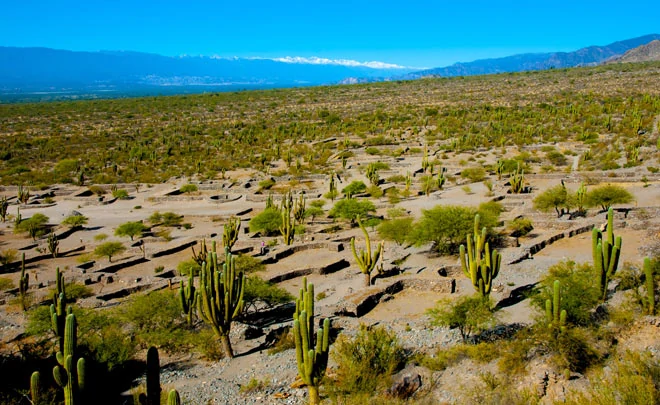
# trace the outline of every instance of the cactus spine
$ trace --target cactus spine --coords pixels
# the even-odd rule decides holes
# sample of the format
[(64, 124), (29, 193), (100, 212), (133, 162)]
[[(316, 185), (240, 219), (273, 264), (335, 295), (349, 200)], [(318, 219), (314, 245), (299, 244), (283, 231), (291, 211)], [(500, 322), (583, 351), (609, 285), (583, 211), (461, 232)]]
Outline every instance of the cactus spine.
[(476, 214), (474, 224), (474, 235), (467, 235), (467, 253), (464, 245), (460, 245), (460, 254), (461, 264), (464, 274), (471, 279), (473, 286), (481, 295), (485, 297), (489, 295), (492, 289), (492, 282), (497, 276), (499, 272), (501, 264), (501, 255), (495, 250), (490, 250), (489, 244), (486, 240), (487, 232), (484, 226), (479, 233), (480, 216)]
[(375, 268), (378, 261), (381, 256), (383, 249), (383, 243), (381, 242), (374, 253), (372, 255), (370, 238), (366, 229), (358, 216), (357, 221), (360, 228), (363, 232), (365, 236), (366, 250), (362, 250), (358, 253), (355, 247), (355, 238), (351, 238), (351, 248), (355, 259), (359, 266), (361, 271), (364, 275), (365, 288), (371, 286), (371, 271)]
[(607, 225), (607, 240), (603, 239), (603, 233), (595, 227), (592, 232), (592, 250), (594, 266), (599, 273), (599, 287), (601, 292), (601, 296), (603, 303), (607, 298), (607, 288), (610, 280), (616, 272), (618, 267), (618, 263), (621, 251), (622, 239), (619, 235), (616, 239), (613, 232), (613, 209), (609, 208), (607, 216), (608, 220)]
[(236, 270), (234, 257), (226, 250), (226, 260), (220, 272), (217, 259), (217, 255), (214, 251), (208, 255), (206, 262), (202, 264), (199, 289), (196, 293), (199, 316), (210, 325), (216, 334), (221, 340), (225, 354), (230, 358), (234, 357), (229, 336), (232, 321), (242, 310), (244, 304), (243, 299), (245, 280), (244, 272)]
[(512, 175), (510, 179), (510, 192), (514, 194), (518, 194), (524, 192), (524, 170), (520, 170), (520, 163), (518, 163), (516, 170)]
[(293, 331), (296, 350), (296, 356), (299, 375), (308, 388), (310, 404), (320, 404), (318, 389), (320, 383), (326, 371), (328, 358), (330, 322), (328, 318), (324, 320), (323, 327), (314, 334), (314, 288), (312, 283), (308, 284), (306, 278), (303, 278), (303, 284), (296, 302)]
[(27, 299), (29, 284), (29, 274), (25, 274), (25, 253), (22, 253), (21, 264), (21, 272), (19, 280), (19, 293), (21, 304), (23, 311), (27, 311)]
[(196, 297), (194, 283), (194, 275), (193, 271), (190, 271), (189, 278), (187, 287), (185, 286), (183, 280), (180, 283), (180, 299), (183, 311), (187, 316), (187, 322), (190, 328), (191, 326), (192, 328), (194, 315), (196, 307)]
[(239, 233), (241, 226), (240, 219), (236, 217), (232, 217), (223, 227), (223, 248), (231, 250), (238, 239)]
[(655, 314), (655, 283), (653, 275), (653, 270), (651, 265), (651, 261), (649, 257), (645, 257), (643, 267), (645, 278), (647, 296), (646, 301), (644, 305), (646, 308), (648, 314), (652, 316)]
[(57, 258), (59, 254), (59, 241), (57, 236), (54, 232), (50, 232), (48, 236), (47, 243), (48, 249), (51, 254), (52, 254), (53, 258)]
[(546, 301), (546, 319), (550, 328), (559, 328), (560, 332), (564, 332), (566, 328), (566, 320), (567, 314), (566, 310), (561, 310), (560, 284), (559, 280), (555, 280), (553, 286), (553, 295), (552, 300), (548, 299)]
[(84, 390), (85, 372), (85, 358), (76, 358), (77, 338), (77, 329), (76, 318), (74, 314), (70, 314), (66, 316), (64, 339), (64, 350), (56, 353), (56, 357), (58, 364), (53, 369), (53, 376), (57, 384), (63, 388), (64, 393), (65, 405), (73, 405), (77, 403), (83, 403), (80, 397), (80, 391)]

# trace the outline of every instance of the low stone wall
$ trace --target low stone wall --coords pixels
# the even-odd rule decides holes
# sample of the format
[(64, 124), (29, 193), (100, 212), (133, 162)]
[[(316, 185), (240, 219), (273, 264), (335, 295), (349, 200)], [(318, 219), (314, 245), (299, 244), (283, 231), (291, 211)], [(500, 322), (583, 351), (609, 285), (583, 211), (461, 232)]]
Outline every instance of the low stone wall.
[(144, 263), (149, 262), (149, 260), (145, 258), (140, 257), (133, 259), (127, 260), (119, 263), (111, 264), (105, 267), (101, 267), (93, 271), (95, 273), (101, 272), (104, 273), (115, 273), (123, 269)]
[(176, 253), (194, 246), (198, 243), (197, 240), (194, 240), (185, 242), (173, 247), (170, 247), (153, 252), (149, 254), (149, 258), (155, 258), (165, 256)]
[(342, 269), (346, 268), (350, 266), (349, 262), (342, 258), (336, 261), (324, 266), (318, 267), (313, 267), (294, 270), (280, 275), (269, 278), (268, 281), (273, 283), (277, 283), (285, 281), (294, 278), (308, 275), (313, 274), (319, 274), (321, 275), (333, 273)]

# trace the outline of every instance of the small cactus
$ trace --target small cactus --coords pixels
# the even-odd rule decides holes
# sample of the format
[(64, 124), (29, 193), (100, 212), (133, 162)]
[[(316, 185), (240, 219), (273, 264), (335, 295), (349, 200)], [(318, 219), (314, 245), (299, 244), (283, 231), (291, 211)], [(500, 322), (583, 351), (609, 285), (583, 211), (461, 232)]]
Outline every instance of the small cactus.
[(516, 170), (512, 175), (510, 179), (510, 192), (514, 194), (518, 194), (523, 193), (525, 189), (524, 182), (524, 170), (520, 170), (520, 164), (518, 163)]
[(498, 180), (501, 180), (504, 169), (504, 161), (500, 160), (498, 160), (496, 166), (496, 173), (498, 177)]
[(8, 212), (8, 208), (9, 204), (7, 198), (3, 196), (1, 200), (0, 198), (0, 219), (1, 217), (3, 223), (6, 222)]
[[(192, 257), (195, 262), (199, 265), (201, 266), (201, 265), (206, 259), (209, 253), (205, 239), (203, 239), (200, 245), (200, 249), (199, 253), (196, 252), (194, 247), (195, 246), (191, 247), (192, 251)], [(212, 243), (212, 251), (215, 252), (215, 247), (216, 245), (214, 240)]]
[(29, 285), (29, 275), (25, 271), (25, 253), (22, 253), (21, 264), (21, 273), (19, 279), (19, 293), (21, 304), (23, 311), (27, 311), (27, 300)]
[(241, 226), (240, 218), (232, 217), (223, 227), (223, 237), (222, 242), (225, 249), (231, 250), (238, 239)]
[(460, 245), (460, 254), (461, 264), (464, 274), (471, 279), (473, 286), (481, 295), (485, 297), (489, 295), (492, 289), (492, 282), (497, 276), (499, 272), (501, 264), (501, 255), (495, 250), (490, 250), (489, 244), (486, 240), (487, 232), (484, 226), (479, 233), (480, 215), (476, 214), (474, 224), (474, 235), (467, 235), (467, 253), (464, 245)]
[(282, 222), (280, 227), (280, 231), (283, 237), (285, 245), (290, 245), (293, 243), (295, 234), (295, 227), (294, 223), (291, 218), (291, 212), (290, 207), (289, 209), (285, 209), (281, 211)]
[(59, 241), (57, 236), (54, 232), (50, 232), (48, 236), (47, 242), (48, 250), (54, 258), (57, 258), (59, 254)]
[(64, 401), (65, 405), (73, 405), (77, 403), (83, 403), (81, 396), (81, 392), (84, 388), (85, 382), (85, 358), (79, 358), (76, 352), (77, 346), (77, 326), (75, 314), (70, 314), (66, 316), (64, 339), (64, 350), (56, 353), (56, 357), (58, 364), (53, 369), (53, 375), (55, 382), (64, 390)]
[(297, 200), (296, 200), (293, 211), (293, 215), (295, 220), (297, 224), (303, 224), (305, 217), (306, 205), (306, 201), (305, 197), (302, 193)]
[(325, 374), (328, 360), (330, 322), (329, 318), (323, 321), (323, 327), (314, 334), (314, 288), (312, 283), (308, 284), (306, 278), (303, 278), (303, 286), (300, 291), (295, 310), (293, 332), (296, 351), (296, 357), (299, 375), (308, 388), (309, 404), (320, 404), (318, 389), (319, 385)]
[(614, 276), (617, 270), (622, 246), (622, 239), (620, 236), (615, 238), (613, 231), (613, 210), (610, 208), (607, 215), (608, 220), (607, 225), (607, 239), (603, 239), (603, 233), (595, 227), (592, 232), (592, 251), (594, 266), (599, 274), (599, 286), (601, 293), (601, 298), (603, 302), (607, 299), (607, 290), (610, 279)]
[(374, 253), (372, 255), (370, 238), (366, 229), (358, 216), (357, 221), (360, 228), (363, 232), (365, 236), (366, 250), (362, 250), (358, 253), (355, 247), (355, 238), (351, 238), (351, 248), (355, 259), (359, 266), (361, 271), (364, 275), (365, 287), (369, 287), (371, 284), (371, 273), (376, 266), (377, 263), (382, 254), (383, 248), (383, 243), (381, 242)]
[(141, 394), (138, 401), (143, 405), (160, 405), (160, 395), (161, 391), (160, 382), (160, 367), (158, 349), (152, 346), (148, 349), (147, 356), (146, 388), (146, 394)]
[(440, 171), (439, 171), (437, 179), (437, 183), (438, 189), (440, 189), (441, 190), (446, 181), (445, 172), (446, 174), (446, 169), (445, 167), (441, 167)]
[(41, 390), (41, 379), (39, 370), (32, 373), (30, 381), (30, 398), (33, 405), (40, 405), (42, 401), (41, 400), (42, 395)]
[(168, 405), (181, 405), (181, 401), (180, 396), (177, 390), (173, 389), (169, 391), (168, 398)]
[(560, 283), (559, 280), (555, 280), (553, 286), (553, 296), (552, 300), (548, 299), (546, 301), (546, 321), (548, 322), (548, 326), (552, 328), (558, 328), (560, 332), (565, 332), (566, 328), (567, 311), (561, 309)]
[(64, 351), (64, 334), (66, 318), (68, 314), (71, 314), (72, 308), (66, 306), (66, 294), (63, 274), (60, 271), (58, 267), (56, 270), (56, 290), (53, 296), (53, 304), (50, 305), (51, 327), (54, 333), (59, 339), (60, 351)]
[(193, 327), (193, 320), (196, 308), (196, 297), (194, 283), (194, 272), (190, 270), (189, 278), (187, 287), (185, 286), (183, 280), (180, 283), (180, 287), (179, 291), (180, 295), (180, 299), (183, 311), (187, 317), (187, 322), (189, 327)]

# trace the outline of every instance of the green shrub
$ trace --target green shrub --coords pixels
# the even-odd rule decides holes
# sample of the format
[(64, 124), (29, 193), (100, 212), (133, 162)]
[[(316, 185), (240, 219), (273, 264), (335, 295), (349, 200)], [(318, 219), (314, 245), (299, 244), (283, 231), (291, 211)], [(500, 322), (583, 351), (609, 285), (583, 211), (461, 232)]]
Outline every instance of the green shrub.
[(553, 165), (558, 166), (565, 166), (567, 163), (567, 158), (561, 152), (557, 151), (553, 151), (546, 153), (546, 157)]
[(46, 225), (50, 219), (43, 214), (39, 213), (35, 213), (29, 219), (24, 219), (20, 222), (15, 225), (15, 231), (18, 233), (28, 233), (28, 235), (34, 239), (45, 234), (47, 230)]
[(126, 236), (130, 237), (131, 241), (133, 241), (135, 236), (141, 236), (143, 232), (145, 232), (148, 228), (141, 222), (127, 222), (120, 225), (118, 227), (115, 231), (115, 236)]
[(196, 185), (192, 184), (185, 184), (178, 190), (182, 193), (190, 194), (191, 193), (196, 192), (198, 191), (198, 187)]
[(1, 252), (0, 253), (0, 264), (5, 265), (6, 265), (15, 261), (18, 259), (18, 251), (14, 249), (7, 249)]
[(404, 365), (406, 359), (405, 354), (394, 333), (388, 331), (382, 327), (376, 327), (368, 328), (362, 324), (356, 336), (352, 339), (342, 334), (333, 345), (333, 350), (331, 354), (337, 364), (336, 377), (325, 386), (331, 398), (339, 398), (361, 393), (372, 394), (388, 385), (390, 376)]
[(596, 280), (599, 276), (594, 268), (589, 263), (579, 264), (569, 260), (561, 262), (550, 267), (546, 276), (539, 281), (536, 290), (539, 293), (532, 296), (532, 302), (544, 315), (546, 299), (552, 299), (554, 280), (560, 280), (561, 308), (567, 311), (567, 323), (577, 325), (588, 325), (590, 321), (590, 311), (599, 303), (600, 293)]
[(363, 201), (352, 198), (350, 199), (344, 199), (337, 202), (327, 215), (332, 218), (342, 218), (354, 222), (358, 216), (365, 217), (367, 214), (376, 210), (374, 204), (370, 201)]
[(192, 270), (194, 275), (198, 275), (201, 270), (201, 267), (195, 260), (191, 259), (180, 262), (177, 266), (177, 270), (181, 276), (189, 275)]
[(105, 242), (95, 248), (94, 254), (99, 257), (108, 257), (110, 263), (112, 258), (112, 257), (122, 253), (127, 249), (122, 243), (118, 242)]
[(12, 280), (8, 278), (4, 277), (0, 277), (0, 291), (3, 291), (15, 288), (15, 286)]
[(385, 240), (396, 242), (399, 246), (405, 243), (409, 238), (413, 230), (413, 217), (404, 217), (402, 218), (397, 218), (381, 222), (377, 229), (379, 237)]
[(273, 187), (276, 183), (276, 181), (270, 178), (269, 178), (259, 182), (259, 187), (263, 190), (268, 190)]
[(244, 311), (255, 310), (261, 305), (269, 307), (293, 301), (294, 297), (284, 289), (255, 275), (247, 277), (244, 290)]
[(276, 208), (272, 207), (266, 209), (262, 212), (251, 219), (249, 225), (250, 231), (255, 232), (261, 231), (264, 236), (270, 236), (279, 234), (279, 230), (282, 224), (282, 219), (281, 212)]
[(439, 301), (434, 308), (428, 310), (431, 320), (431, 325), (453, 328), (458, 328), (460, 334), (465, 344), (473, 335), (478, 333), (493, 325), (497, 320), (495, 313), (492, 309), (492, 303), (488, 297), (483, 297), (480, 295), (476, 294), (472, 296), (464, 296), (457, 299), (447, 299)]
[(354, 181), (340, 191), (345, 195), (349, 195), (351, 196), (362, 193), (366, 191), (367, 187), (365, 183), (361, 181)]
[(483, 181), (486, 177), (486, 173), (483, 167), (474, 167), (463, 169), (461, 173), (461, 177), (468, 180), (473, 183), (475, 182), (479, 182)]
[(82, 215), (73, 215), (66, 217), (61, 223), (61, 224), (70, 228), (74, 228), (79, 227), (84, 225), (88, 223), (88, 218)]
[(123, 189), (117, 189), (119, 190), (114, 190), (112, 193), (113, 197), (121, 200), (125, 200), (129, 198), (129, 194), (128, 194), (127, 190)]
[(277, 336), (275, 341), (272, 346), (268, 351), (268, 354), (275, 354), (291, 349), (295, 349), (295, 343), (293, 334), (290, 329), (285, 329)]
[(634, 196), (624, 188), (620, 186), (607, 184), (597, 187), (588, 192), (586, 198), (588, 206), (600, 206), (602, 210), (607, 210), (610, 206), (618, 204), (626, 204), (634, 201)]
[(516, 237), (521, 237), (526, 235), (534, 229), (532, 222), (530, 219), (523, 217), (516, 218), (508, 224), (508, 228), (511, 233), (511, 236)]
[(265, 266), (261, 260), (252, 256), (248, 255), (239, 254), (234, 256), (235, 260), (236, 271), (242, 271), (247, 274), (250, 274), (256, 272), (260, 272), (265, 270)]

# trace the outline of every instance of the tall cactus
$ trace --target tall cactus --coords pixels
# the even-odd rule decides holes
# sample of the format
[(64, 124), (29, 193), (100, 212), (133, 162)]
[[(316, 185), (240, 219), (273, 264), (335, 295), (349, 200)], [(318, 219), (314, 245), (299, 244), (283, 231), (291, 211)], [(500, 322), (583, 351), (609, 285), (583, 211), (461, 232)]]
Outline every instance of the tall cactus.
[[(191, 248), (192, 250), (192, 257), (195, 262), (200, 266), (206, 259), (209, 253), (205, 239), (203, 239), (200, 245), (200, 250), (198, 254), (195, 250), (193, 245)], [(216, 252), (216, 242), (212, 240), (212, 252)]]
[(64, 350), (56, 353), (56, 358), (58, 363), (53, 369), (53, 376), (55, 381), (64, 391), (64, 400), (65, 405), (73, 405), (77, 403), (84, 403), (81, 398), (81, 393), (84, 389), (85, 383), (85, 359), (78, 356), (76, 352), (77, 344), (77, 329), (76, 318), (74, 314), (70, 314), (66, 316), (64, 339)]
[(41, 405), (42, 401), (41, 382), (40, 371), (36, 371), (32, 373), (30, 381), (30, 397), (32, 405)]
[(441, 167), (440, 171), (439, 171), (437, 179), (437, 183), (438, 189), (440, 189), (441, 190), (446, 181), (445, 172), (446, 174), (446, 169), (445, 167)]
[(25, 273), (25, 253), (22, 253), (21, 264), (21, 271), (19, 279), (19, 294), (21, 305), (23, 311), (27, 311), (27, 300), (29, 284), (29, 274)]
[(607, 216), (607, 239), (603, 239), (603, 233), (595, 227), (592, 232), (592, 250), (594, 266), (599, 274), (599, 286), (601, 293), (601, 298), (603, 302), (607, 300), (607, 288), (610, 280), (617, 271), (622, 245), (622, 238), (619, 236), (615, 238), (613, 231), (613, 209), (609, 208)]
[(148, 349), (147, 356), (146, 388), (146, 394), (140, 394), (139, 401), (141, 405), (160, 405), (160, 395), (161, 391), (160, 382), (160, 366), (158, 350), (153, 346)]
[(504, 161), (498, 159), (496, 166), (496, 173), (498, 177), (498, 180), (501, 180), (504, 169)]
[(647, 295), (644, 304), (648, 314), (653, 316), (655, 313), (655, 284), (652, 266), (651, 265), (651, 261), (649, 257), (645, 257), (644, 260), (643, 268), (645, 276), (646, 291)]
[(312, 283), (308, 284), (306, 278), (303, 278), (303, 286), (300, 291), (295, 310), (293, 332), (296, 351), (296, 357), (299, 375), (308, 388), (309, 404), (320, 404), (318, 388), (327, 368), (329, 343), (330, 320), (326, 318), (323, 323), (323, 327), (314, 334), (314, 288)]
[(232, 321), (242, 310), (244, 304), (243, 299), (245, 276), (243, 271), (237, 271), (235, 267), (235, 260), (231, 253), (226, 251), (226, 259), (221, 272), (218, 265), (217, 256), (215, 252), (209, 254), (206, 262), (202, 264), (199, 289), (196, 293), (199, 316), (210, 325), (221, 341), (225, 354), (230, 358), (234, 357), (229, 336)]
[(371, 163), (367, 166), (366, 171), (366, 176), (369, 180), (372, 185), (376, 186), (380, 183), (380, 179), (377, 167), (374, 163)]
[(30, 193), (29, 188), (22, 185), (18, 185), (17, 195), (17, 199), (20, 203), (25, 204), (29, 201), (30, 195)]
[(233, 217), (229, 219), (228, 223), (223, 226), (223, 237), (222, 242), (225, 249), (231, 250), (238, 239), (241, 226), (240, 218)]
[(516, 194), (522, 193), (525, 189), (524, 184), (524, 170), (520, 170), (520, 163), (518, 163), (516, 170), (512, 175), (510, 179), (510, 189), (511, 193)]
[(59, 241), (57, 236), (54, 232), (50, 232), (48, 236), (47, 241), (48, 250), (54, 258), (57, 258), (59, 254)]
[(1, 200), (0, 198), (0, 217), (3, 223), (7, 221), (6, 220), (8, 212), (8, 208), (9, 204), (7, 198), (3, 196)]
[(366, 250), (362, 250), (358, 253), (355, 247), (355, 238), (351, 238), (351, 248), (355, 259), (359, 266), (361, 271), (364, 275), (364, 279), (365, 287), (369, 287), (371, 284), (371, 273), (376, 266), (377, 263), (382, 254), (383, 248), (383, 244), (381, 241), (373, 255), (371, 249), (371, 244), (368, 232), (358, 216), (357, 221), (360, 228), (363, 232), (365, 236)]
[(295, 227), (294, 223), (291, 218), (291, 208), (282, 210), (281, 214), (282, 220), (280, 228), (280, 231), (283, 237), (285, 245), (290, 245), (293, 243), (295, 234)]
[(65, 328), (66, 316), (72, 313), (72, 307), (66, 307), (66, 294), (63, 274), (60, 271), (58, 267), (56, 270), (56, 290), (53, 296), (53, 304), (50, 305), (51, 325), (54, 334), (58, 337), (59, 341), (60, 352), (64, 351)]
[(480, 216), (477, 214), (474, 221), (474, 235), (467, 235), (467, 253), (464, 245), (460, 245), (460, 254), (461, 264), (464, 274), (471, 279), (474, 288), (484, 297), (489, 295), (492, 289), (492, 282), (497, 276), (499, 272), (501, 264), (501, 255), (495, 250), (490, 250), (489, 244), (486, 240), (487, 236), (487, 232), (484, 226), (479, 233)]
[(293, 211), (293, 215), (295, 220), (297, 224), (303, 224), (305, 218), (306, 204), (306, 200), (304, 195), (300, 194), (298, 199), (295, 202)]
[(194, 272), (190, 270), (189, 277), (187, 287), (181, 279), (180, 283), (180, 287), (179, 291), (180, 295), (180, 299), (183, 311), (187, 317), (187, 322), (189, 327), (192, 327), (193, 323), (194, 314), (196, 309), (196, 297), (194, 283)]
[(558, 329), (562, 332), (564, 332), (566, 328), (567, 311), (561, 309), (560, 283), (559, 280), (555, 280), (553, 286), (553, 295), (552, 299), (547, 299), (545, 304), (546, 306), (546, 319), (549, 327)]
[(581, 183), (579, 188), (577, 189), (576, 194), (576, 203), (578, 212), (582, 213), (586, 212), (585, 206), (587, 193), (587, 188), (585, 184)]
[(337, 190), (335, 180), (335, 174), (333, 171), (330, 176), (329, 187), (329, 193), (328, 193), (331, 197), (331, 198), (334, 202), (334, 197), (336, 196), (337, 192)]
[(424, 145), (423, 155), (421, 164), (422, 172), (425, 173), (429, 167), (430, 166), (428, 158), (428, 146), (426, 145)]

